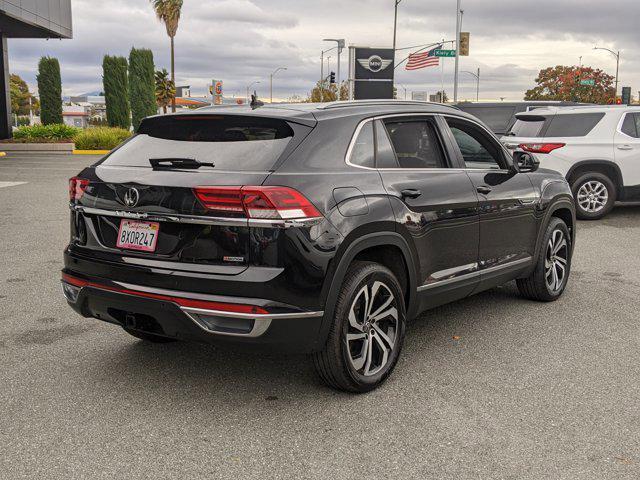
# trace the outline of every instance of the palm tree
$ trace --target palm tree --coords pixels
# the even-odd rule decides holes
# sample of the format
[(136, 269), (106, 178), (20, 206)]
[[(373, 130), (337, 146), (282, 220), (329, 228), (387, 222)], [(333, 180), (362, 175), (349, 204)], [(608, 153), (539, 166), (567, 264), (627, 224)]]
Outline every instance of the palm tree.
[(174, 82), (168, 78), (168, 73), (166, 69), (155, 72), (155, 94), (158, 105), (163, 108), (163, 111), (166, 115), (168, 105), (175, 101), (175, 95), (176, 91)]
[[(150, 0), (155, 11), (157, 18), (165, 24), (167, 33), (171, 40), (171, 80), (175, 87), (175, 63), (174, 40), (178, 27), (181, 14), (181, 9), (183, 4), (183, 0)], [(172, 112), (176, 112), (175, 94), (171, 102), (172, 106)]]

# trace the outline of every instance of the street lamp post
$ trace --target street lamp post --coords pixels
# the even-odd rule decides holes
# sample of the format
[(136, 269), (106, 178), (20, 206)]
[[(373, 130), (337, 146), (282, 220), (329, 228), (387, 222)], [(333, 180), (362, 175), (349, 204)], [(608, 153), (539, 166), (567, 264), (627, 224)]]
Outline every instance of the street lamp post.
[(395, 60), (396, 43), (397, 29), (398, 6), (401, 2), (403, 0), (395, 0), (394, 19), (393, 43), (394, 59)]
[(615, 105), (617, 98), (618, 87), (619, 79), (619, 71), (620, 55), (620, 51), (616, 52), (610, 49), (602, 47), (597, 47), (597, 46), (593, 48), (595, 49), (593, 50), (604, 50), (609, 52), (616, 57), (616, 66), (615, 85), (615, 89), (613, 102)]
[(262, 82), (258, 81), (255, 81), (251, 83), (246, 87), (246, 98), (247, 104), (249, 103), (250, 95), (250, 90), (253, 85), (259, 84)]
[(279, 71), (283, 70), (287, 71), (287, 67), (280, 67), (275, 70), (275, 71), (271, 73), (270, 78), (270, 103), (273, 103), (273, 78)]
[(478, 68), (476, 73), (475, 73), (468, 71), (464, 71), (461, 73), (466, 73), (475, 77), (476, 81), (476, 102), (480, 101), (479, 100), (480, 79), (480, 68)]
[(345, 39), (325, 39), (322, 41), (333, 42), (337, 42), (337, 78), (336, 80), (339, 87), (340, 86), (341, 78), (341, 66), (340, 57), (341, 53), (345, 46)]

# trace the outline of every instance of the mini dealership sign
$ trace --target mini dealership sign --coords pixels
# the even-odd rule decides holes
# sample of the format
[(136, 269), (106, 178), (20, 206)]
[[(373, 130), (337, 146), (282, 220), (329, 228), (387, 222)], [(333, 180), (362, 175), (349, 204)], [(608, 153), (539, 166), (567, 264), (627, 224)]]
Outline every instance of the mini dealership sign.
[(393, 98), (394, 71), (394, 54), (393, 49), (387, 48), (377, 48), (349, 46), (349, 88), (350, 98), (355, 100), (368, 99), (389, 99)]
[(213, 97), (215, 105), (221, 105), (223, 97), (223, 81), (217, 80), (212, 80), (212, 84), (210, 87), (210, 92)]

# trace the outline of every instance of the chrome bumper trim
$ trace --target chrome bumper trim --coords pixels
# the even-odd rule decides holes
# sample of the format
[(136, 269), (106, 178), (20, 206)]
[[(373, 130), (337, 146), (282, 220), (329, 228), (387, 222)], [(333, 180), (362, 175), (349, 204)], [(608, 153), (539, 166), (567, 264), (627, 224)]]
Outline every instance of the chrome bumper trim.
[(310, 227), (318, 224), (322, 221), (322, 217), (317, 217), (308, 219), (296, 220), (252, 219), (215, 217), (171, 214), (148, 212), (133, 212), (114, 210), (107, 210), (70, 204), (71, 210), (91, 215), (96, 215), (139, 220), (180, 223), (187, 224), (215, 225), (231, 227), (281, 228), (289, 228)]

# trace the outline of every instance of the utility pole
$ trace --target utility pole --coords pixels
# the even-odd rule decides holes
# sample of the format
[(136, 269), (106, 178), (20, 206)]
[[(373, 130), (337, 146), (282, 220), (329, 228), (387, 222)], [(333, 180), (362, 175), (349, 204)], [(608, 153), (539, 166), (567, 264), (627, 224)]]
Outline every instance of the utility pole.
[(337, 60), (337, 77), (336, 81), (338, 86), (338, 101), (339, 99), (339, 94), (341, 82), (341, 53), (344, 48), (346, 44), (344, 39), (323, 39), (323, 41), (337, 42), (337, 53), (338, 51)]
[(396, 44), (397, 32), (397, 24), (398, 10), (398, 6), (401, 2), (403, 0), (395, 0), (394, 21), (393, 41), (394, 61), (395, 59)]
[(461, 11), (461, 0), (457, 0), (456, 13), (456, 50), (455, 61), (454, 84), (454, 103), (457, 103), (458, 99), (458, 92), (459, 70), (460, 44), (460, 37), (462, 16)]

